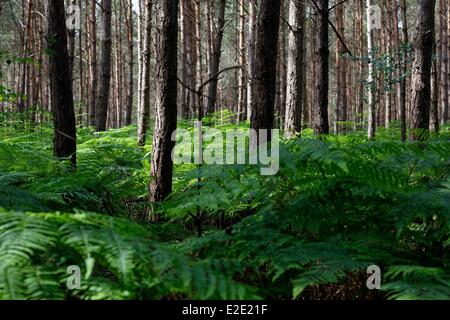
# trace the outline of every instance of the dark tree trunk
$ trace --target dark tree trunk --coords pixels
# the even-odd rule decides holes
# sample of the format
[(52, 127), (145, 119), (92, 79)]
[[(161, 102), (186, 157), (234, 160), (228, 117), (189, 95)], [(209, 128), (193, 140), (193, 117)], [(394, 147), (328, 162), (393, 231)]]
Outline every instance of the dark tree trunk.
[[(96, 3), (95, 1), (91, 1), (90, 34), (91, 56), (90, 75), (91, 79), (90, 88), (90, 98), (89, 117), (89, 121), (91, 126), (95, 126), (96, 119), (96, 110), (98, 78), (97, 50), (97, 34)], [(89, 0), (86, 0), (86, 5), (87, 5)]]
[(103, 12), (101, 42), (102, 46), (101, 51), (101, 57), (100, 66), (101, 70), (100, 79), (100, 85), (97, 99), (96, 112), (96, 131), (106, 131), (107, 115), (108, 111), (111, 76), (111, 63), (112, 41), (112, 0), (103, 0), (102, 3), (102, 14)]
[(289, 22), (291, 29), (289, 29), (289, 34), (287, 78), (287, 99), (286, 104), (285, 127), (286, 135), (290, 137), (301, 131), (302, 127), (301, 120), (302, 118), (304, 78), (303, 80), (304, 70), (304, 37), (305, 33), (304, 29), (305, 23), (305, 5), (302, 0), (291, 0), (289, 10)]
[(133, 11), (132, 9), (133, 5), (132, 0), (129, 0), (127, 10), (127, 30), (128, 52), (128, 67), (129, 71), (128, 78), (128, 87), (126, 105), (126, 117), (125, 122), (126, 126), (131, 125), (132, 120), (133, 104), (133, 98), (134, 88), (133, 84), (134, 72), (133, 73), (134, 67), (134, 43), (133, 36), (134, 32), (133, 23)]
[(159, 29), (156, 54), (157, 58), (156, 75), (157, 82), (156, 87), (156, 121), (153, 142), (153, 146), (151, 168), (150, 199), (151, 203), (156, 203), (164, 200), (172, 192), (172, 185), (173, 163), (171, 157), (172, 151), (175, 145), (171, 138), (172, 134), (176, 130), (177, 112), (177, 50), (178, 28), (178, 0), (158, 0), (157, 5), (157, 12), (159, 16)]
[(431, 80), (432, 58), (433, 52), (429, 49), (433, 47), (435, 30), (435, 0), (418, 0), (418, 14), (414, 39), (414, 46), (415, 56), (413, 65), (412, 76), (411, 119), (410, 127), (411, 131), (410, 136), (411, 140), (422, 140), (426, 138), (429, 127), (430, 114), (431, 94)]
[(67, 34), (65, 22), (65, 17), (64, 0), (50, 0), (48, 3), (48, 40), (49, 62), (49, 75), (51, 99), (51, 109), (53, 113), (54, 123), (54, 155), (61, 159), (70, 159), (73, 166), (76, 166), (76, 129), (73, 98), (72, 85), (71, 86), (69, 59), (67, 47)]
[(274, 109), (276, 89), (276, 72), (277, 58), (278, 38), (280, 14), (280, 0), (262, 0), (257, 25), (256, 45), (255, 49), (254, 62), (252, 101), (251, 128), (256, 130), (263, 129), (272, 129), (274, 124)]
[[(226, 0), (220, 0), (219, 4), (219, 8), (217, 20), (217, 24), (214, 36), (213, 46), (213, 50), (211, 54), (209, 72), (209, 79), (213, 78), (219, 71), (220, 63), (222, 48), (222, 41), (224, 32), (225, 22), (225, 18)], [(208, 87), (208, 96), (207, 113), (214, 113), (217, 99), (217, 95), (218, 79), (213, 79), (210, 83)]]
[[(406, 48), (404, 48), (402, 60), (402, 78), (400, 82), (400, 112), (401, 134), (401, 138), (404, 143), (407, 137), (406, 128), (406, 102), (407, 98), (406, 94), (407, 88), (407, 83), (406, 79), (408, 59), (408, 54)], [(409, 44), (409, 40), (407, 18), (407, 13), (406, 0), (401, 0), (401, 6), (403, 29), (402, 27), (403, 37), (403, 46), (405, 47)]]
[(315, 105), (313, 112), (313, 128), (316, 135), (329, 134), (328, 102), (329, 103), (328, 97), (329, 83), (329, 58), (330, 54), (329, 47), (329, 33), (328, 26), (329, 12), (328, 8), (329, 4), (329, 0), (321, 0), (317, 2), (317, 13), (316, 17), (317, 31), (317, 36), (318, 40), (315, 55), (315, 62), (317, 70), (317, 73), (315, 81)]
[[(439, 80), (438, 63), (437, 59), (433, 59), (432, 63), (431, 80), (431, 94), (430, 117), (430, 122), (429, 127), (432, 132), (439, 133), (439, 120), (438, 116), (439, 100)], [(435, 56), (437, 52), (436, 42), (434, 42), (432, 52), (433, 56)]]

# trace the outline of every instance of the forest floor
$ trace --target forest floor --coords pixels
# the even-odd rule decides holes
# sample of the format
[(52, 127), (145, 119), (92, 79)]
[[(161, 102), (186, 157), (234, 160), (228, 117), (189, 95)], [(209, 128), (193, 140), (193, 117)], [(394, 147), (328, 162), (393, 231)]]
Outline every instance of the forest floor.
[[(139, 221), (137, 217), (148, 210), (148, 196), (150, 143), (143, 148), (136, 147), (136, 127), (128, 127), (95, 134), (89, 127), (78, 130), (78, 163), (76, 173), (52, 157), (52, 128), (45, 125), (29, 129), (5, 126), (0, 129), (0, 298), (63, 299), (250, 299), (255, 298), (290, 299), (450, 299), (450, 132), (447, 126), (441, 135), (432, 137), (425, 143), (401, 143), (398, 129), (380, 130), (376, 141), (368, 141), (363, 132), (317, 139), (307, 129), (300, 138), (282, 141), (280, 148), (280, 170), (276, 176), (261, 176), (258, 167), (241, 165), (211, 166), (180, 165), (175, 167), (173, 193), (158, 209), (163, 221), (156, 223)], [(379, 265), (382, 279), (381, 290), (368, 290), (366, 268)], [(71, 275), (66, 272), (69, 266), (77, 266), (82, 272), (81, 282), (74, 289), (67, 285)], [(229, 123), (216, 126), (221, 130), (237, 127)], [(184, 122), (179, 125), (187, 129), (191, 124)]]

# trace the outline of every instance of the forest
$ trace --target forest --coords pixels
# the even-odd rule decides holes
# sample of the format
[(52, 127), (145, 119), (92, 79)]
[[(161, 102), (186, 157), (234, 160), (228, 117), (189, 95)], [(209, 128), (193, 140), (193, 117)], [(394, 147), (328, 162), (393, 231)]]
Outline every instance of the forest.
[(450, 300), (450, 134), (449, 111), (450, 53), (450, 0), (0, 0), (0, 300), (273, 300), (320, 301)]

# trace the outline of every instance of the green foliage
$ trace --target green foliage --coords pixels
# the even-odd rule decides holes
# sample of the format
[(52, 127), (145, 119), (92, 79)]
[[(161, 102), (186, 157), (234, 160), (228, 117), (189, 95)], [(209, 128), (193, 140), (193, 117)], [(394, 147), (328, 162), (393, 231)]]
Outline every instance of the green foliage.
[[(253, 290), (247, 286), (233, 281), (231, 270), (237, 269), (233, 264), (223, 259), (200, 261), (186, 257), (170, 246), (158, 243), (148, 239), (150, 235), (149, 231), (123, 219), (111, 218), (102, 215), (86, 213), (68, 214), (51, 213), (53, 214), (9, 212), (2, 211), (0, 215), (0, 254), (2, 258), (0, 265), (0, 299), (56, 299), (76, 297), (86, 299), (157, 299), (170, 297), (174, 295), (202, 299), (214, 298), (233, 299), (254, 298)], [(70, 265), (78, 265), (84, 272), (81, 282), (81, 289), (70, 291), (66, 285), (69, 275), (65, 272)], [(229, 270), (226, 274), (220, 270), (225, 267)]]
[[(316, 139), (306, 130), (300, 138), (283, 141), (280, 146), (280, 172), (275, 176), (261, 176), (257, 166), (202, 166), (182, 165), (175, 168), (175, 191), (158, 209), (165, 222), (158, 224), (133, 223), (135, 215), (147, 209), (148, 159), (151, 146), (136, 148), (135, 127), (130, 127), (94, 135), (89, 128), (79, 129), (79, 165), (75, 174), (51, 156), (51, 129), (44, 126), (33, 132), (9, 129), (2, 132), (0, 144), (0, 207), (4, 208), (0, 213), (0, 299), (241, 299), (245, 298), (316, 299), (314, 292), (333, 289), (337, 284), (350, 286), (351, 298), (369, 296), (365, 281), (348, 283), (347, 279), (365, 273), (367, 267), (375, 263), (384, 270), (381, 297), (393, 299), (450, 299), (449, 247), (450, 243), (450, 153), (448, 132), (433, 137), (426, 143), (400, 143), (397, 129), (380, 131), (377, 141), (367, 141), (362, 133)], [(82, 269), (81, 290), (67, 290), (67, 267), (77, 265)], [(200, 212), (205, 233), (203, 237), (194, 237)], [(225, 121), (218, 129), (225, 130), (234, 126)], [(182, 127), (190, 128), (191, 123), (183, 123)]]

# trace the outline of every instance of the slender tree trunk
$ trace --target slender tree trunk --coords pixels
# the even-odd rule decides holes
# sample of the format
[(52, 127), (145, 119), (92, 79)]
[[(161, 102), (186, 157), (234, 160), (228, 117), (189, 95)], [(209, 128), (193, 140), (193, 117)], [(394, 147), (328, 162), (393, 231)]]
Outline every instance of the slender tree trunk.
[(254, 59), (256, 40), (257, 16), (257, 0), (249, 0), (249, 21), (248, 44), (248, 73), (247, 96), (247, 120), (250, 121), (251, 119), (252, 107), (253, 87)]
[(436, 107), (433, 103), (433, 110), (431, 113), (430, 129), (435, 132), (439, 132), (439, 108), (443, 108), (444, 106), (448, 105), (448, 58), (448, 43), (449, 45), (448, 36), (447, 12), (448, 10), (447, 4), (447, 0), (439, 0), (439, 11), (440, 15), (439, 22), (439, 44), (438, 48), (439, 56), (439, 60), (437, 73), (439, 73), (438, 80), (433, 77), (435, 86), (439, 85), (439, 89), (437, 89), (439, 97), (439, 101)]
[[(186, 0), (180, 0), (181, 35), (180, 40), (182, 46), (181, 59), (181, 79), (184, 84), (187, 85), (189, 84), (188, 72), (188, 68), (190, 68), (188, 61), (188, 55), (189, 45), (187, 27), (187, 23), (188, 15), (186, 12), (187, 7), (186, 4)], [(185, 119), (189, 118), (189, 100), (188, 102), (189, 92), (187, 86), (182, 86), (181, 89), (180, 101), (180, 105), (181, 117)], [(206, 4), (209, 8), (210, 3)]]
[(137, 28), (137, 32), (138, 40), (137, 38), (138, 46), (137, 54), (138, 58), (138, 93), (137, 97), (138, 119), (138, 129), (139, 127), (140, 115), (140, 111), (142, 108), (142, 97), (143, 93), (142, 86), (142, 81), (143, 77), (142, 75), (143, 55), (142, 53), (144, 49), (144, 42), (142, 28), (143, 30), (143, 21), (145, 13), (145, 10), (143, 6), (143, 0), (138, 0), (138, 11)]
[(371, 1), (367, 0), (367, 4), (366, 8), (367, 12), (367, 39), (369, 66), (368, 84), (369, 88), (368, 95), (368, 108), (369, 106), (368, 115), (368, 139), (375, 139), (376, 129), (376, 112), (375, 95), (376, 89), (375, 76), (375, 72), (373, 62), (374, 57), (373, 54), (373, 31), (371, 27)]
[(102, 12), (103, 20), (102, 18), (101, 59), (100, 65), (101, 69), (99, 90), (97, 99), (96, 114), (96, 131), (106, 131), (107, 115), (108, 111), (110, 90), (111, 74), (111, 63), (112, 41), (112, 0), (102, 0)]
[(149, 123), (151, 103), (150, 98), (150, 78), (151, 48), (152, 41), (151, 34), (152, 6), (152, 0), (145, 0), (144, 9), (144, 18), (145, 32), (141, 35), (144, 43), (142, 57), (143, 55), (141, 69), (143, 74), (142, 77), (142, 89), (143, 91), (141, 104), (139, 108), (138, 123), (138, 146), (144, 146), (146, 142), (148, 127)]
[(65, 20), (64, 0), (50, 0), (48, 4), (48, 48), (50, 53), (49, 58), (49, 73), (51, 96), (51, 101), (54, 120), (54, 155), (61, 159), (65, 159), (69, 158), (74, 167), (76, 164), (76, 129), (72, 88), (69, 70), (70, 72), (69, 58), (67, 48), (67, 36)]
[(364, 83), (363, 79), (364, 75), (364, 69), (365, 63), (362, 58), (364, 55), (364, 26), (363, 22), (364, 8), (364, 2), (360, 0), (356, 0), (357, 2), (357, 14), (358, 36), (358, 53), (360, 57), (358, 64), (359, 69), (358, 90), (358, 99), (355, 118), (356, 126), (356, 130), (362, 130), (363, 126), (362, 125), (364, 110), (364, 94), (365, 96), (364, 87)]
[[(286, 29), (285, 27), (286, 23), (282, 23), (279, 28), (279, 39), (278, 43), (279, 49), (278, 48), (277, 70), (278, 68), (277, 75), (276, 98), (275, 103), (275, 111), (278, 116), (276, 125), (281, 129), (284, 129), (286, 106), (287, 79), (287, 73), (286, 40), (285, 33)], [(280, 15), (284, 17), (286, 15), (285, 4), (285, 0), (281, 0), (280, 3), (281, 12)]]
[(134, 42), (133, 37), (134, 33), (133, 14), (133, 0), (128, 0), (127, 13), (127, 30), (128, 52), (128, 86), (126, 102), (126, 110), (125, 125), (131, 125), (132, 120), (133, 106), (134, 82), (133, 83), (134, 77)]
[(239, 7), (239, 28), (238, 51), (238, 56), (239, 64), (241, 67), (238, 71), (238, 122), (243, 121), (246, 117), (247, 109), (246, 111), (247, 99), (246, 92), (247, 80), (246, 73), (245, 69), (246, 65), (245, 26), (246, 20), (245, 5), (244, 0), (237, 0)]
[[(75, 50), (76, 34), (76, 30), (74, 29), (68, 29), (67, 32), (68, 47), (69, 61), (70, 75), (70, 79), (73, 79), (73, 73), (75, 58)], [(71, 5), (75, 5), (76, 1), (74, 0), (70, 0), (66, 2), (67, 6)]]
[[(439, 130), (439, 120), (438, 116), (439, 102), (439, 79), (438, 64), (436, 59), (432, 59), (431, 82), (431, 94), (430, 117), (430, 122), (429, 126), (430, 130), (437, 133)], [(436, 45), (436, 41), (433, 45), (432, 54), (436, 57), (437, 50)]]
[(399, 12), (398, 0), (392, 0), (393, 4), (393, 20), (392, 18), (393, 24), (393, 44), (398, 54), (395, 55), (398, 65), (395, 72), (395, 78), (399, 81), (396, 81), (395, 86), (396, 112), (396, 119), (399, 120), (400, 116), (401, 94), (401, 86), (400, 82), (401, 72), (400, 68), (401, 64), (402, 57), (401, 52), (401, 46), (399, 30), (399, 20), (398, 16)]
[(403, 43), (402, 71), (402, 78), (400, 82), (400, 112), (401, 134), (402, 142), (406, 142), (407, 130), (406, 122), (407, 86), (407, 80), (406, 76), (407, 72), (408, 56), (407, 48), (406, 48), (409, 44), (409, 42), (407, 12), (406, 0), (401, 0), (402, 23)]
[[(447, 29), (445, 34), (447, 35), (447, 40), (446, 38), (447, 43), (447, 47), (445, 55), (447, 56), (447, 67), (446, 65), (447, 71), (447, 88), (449, 85), (449, 81), (448, 77), (450, 72), (449, 59), (449, 54), (450, 46), (449, 48), (450, 42), (450, 41), (448, 37), (450, 37), (450, 7), (449, 9), (450, 4), (450, 0), (449, 0), (447, 5), (446, 3), (447, 9), (447, 20), (446, 18), (447, 24)], [(447, 95), (447, 103), (443, 103), (441, 107), (441, 124), (443, 125), (447, 123), (448, 119), (449, 106), (448, 105), (448, 92)]]
[[(86, 101), (84, 95), (84, 81), (86, 78), (84, 74), (84, 69), (83, 58), (84, 54), (83, 43), (83, 33), (80, 29), (78, 36), (79, 56), (79, 94), (79, 112), (79, 124), (83, 125), (83, 107), (86, 103)], [(80, 13), (80, 20), (83, 16), (82, 13), (83, 7), (82, 2), (83, 4), (83, 0), (79, 0), (78, 5), (78, 6)], [(82, 26), (83, 25), (81, 20), (80, 22)]]
[(305, 35), (305, 5), (303, 1), (299, 0), (290, 0), (289, 15), (289, 22), (290, 28), (289, 33), (287, 77), (287, 96), (285, 122), (285, 133), (287, 137), (291, 137), (302, 131), (302, 112), (303, 104), (304, 74), (304, 49), (305, 45), (304, 41)]
[[(97, 53), (97, 24), (96, 5), (96, 1), (91, 1), (91, 15), (90, 32), (91, 44), (90, 42), (91, 50), (91, 58), (90, 73), (91, 81), (90, 94), (91, 98), (89, 111), (90, 115), (90, 122), (91, 126), (96, 126), (96, 112), (97, 96), (98, 76)], [(88, 0), (86, 0), (86, 5), (88, 4)]]
[(434, 41), (435, 27), (435, 0), (418, 0), (418, 15), (414, 39), (414, 47), (415, 57), (413, 65), (412, 84), (411, 109), (410, 140), (424, 140), (427, 136), (427, 132), (429, 129), (431, 89), (432, 49)]
[[(393, 69), (392, 52), (392, 32), (393, 28), (392, 23), (392, 5), (391, 0), (384, 0), (385, 10), (385, 20), (384, 37), (386, 45), (385, 46), (385, 54), (388, 58), (387, 62), (387, 66), (388, 70)], [(385, 97), (384, 122), (385, 128), (389, 129), (391, 121), (392, 121), (393, 103), (391, 88), (393, 74), (389, 74), (385, 79), (386, 83)]]
[[(202, 25), (201, 18), (201, 0), (194, 0), (194, 20), (193, 18), (195, 34), (194, 40), (196, 49), (196, 75), (194, 83), (194, 88), (198, 88), (202, 84), (203, 80), (203, 73), (202, 64), (203, 60), (202, 51), (202, 44), (201, 29)], [(203, 103), (203, 96), (201, 96), (194, 94), (194, 98), (196, 110), (200, 110)]]
[[(225, 18), (226, 0), (219, 0), (219, 8), (218, 12), (216, 29), (214, 35), (213, 46), (213, 50), (210, 56), (209, 78), (213, 78), (219, 71), (221, 55), (222, 51), (222, 41), (224, 32), (225, 24)], [(208, 96), (207, 113), (214, 113), (217, 99), (217, 95), (218, 79), (213, 79), (210, 83), (208, 87)]]
[[(157, 55), (156, 78), (158, 80), (156, 86), (156, 120), (153, 143), (151, 173), (152, 180), (150, 184), (150, 203), (156, 203), (162, 201), (171, 193), (172, 188), (173, 163), (171, 158), (173, 148), (175, 144), (171, 138), (173, 133), (176, 129), (177, 113), (177, 49), (178, 27), (178, 0), (157, 0), (157, 12), (159, 15), (159, 31), (157, 45)], [(155, 214), (152, 219), (157, 220)]]
[(254, 62), (252, 101), (251, 128), (256, 130), (265, 129), (269, 130), (273, 128), (274, 122), (275, 93), (276, 87), (276, 69), (278, 36), (280, 15), (280, 0), (262, 0), (257, 25), (256, 45), (255, 49)]
[(316, 2), (318, 6), (316, 18), (317, 30), (317, 41), (315, 53), (316, 76), (315, 83), (315, 104), (314, 111), (313, 128), (316, 135), (329, 134), (328, 102), (329, 78), (329, 59), (330, 55), (329, 46), (329, 28), (328, 30), (329, 18), (329, 0), (321, 0)]
[[(339, 133), (343, 131), (344, 127), (341, 123), (347, 121), (347, 72), (345, 55), (346, 53), (345, 49), (341, 41), (338, 41), (336, 45), (336, 55), (337, 61), (336, 61), (337, 92), (336, 115), (335, 132)], [(345, 3), (339, 3), (339, 0), (336, 0), (336, 26), (341, 38), (345, 41)]]

